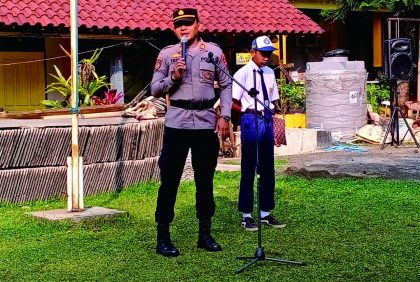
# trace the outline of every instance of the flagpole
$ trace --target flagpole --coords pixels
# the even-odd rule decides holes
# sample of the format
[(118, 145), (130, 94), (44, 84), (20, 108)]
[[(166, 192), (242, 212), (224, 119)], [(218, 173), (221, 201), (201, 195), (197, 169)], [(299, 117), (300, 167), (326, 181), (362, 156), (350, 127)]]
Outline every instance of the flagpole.
[(71, 50), (71, 78), (72, 82), (71, 107), (71, 121), (72, 125), (71, 136), (71, 157), (68, 158), (68, 211), (76, 212), (84, 210), (83, 201), (83, 162), (81, 157), (79, 157), (78, 128), (79, 99), (78, 92), (78, 0), (70, 0), (70, 28)]

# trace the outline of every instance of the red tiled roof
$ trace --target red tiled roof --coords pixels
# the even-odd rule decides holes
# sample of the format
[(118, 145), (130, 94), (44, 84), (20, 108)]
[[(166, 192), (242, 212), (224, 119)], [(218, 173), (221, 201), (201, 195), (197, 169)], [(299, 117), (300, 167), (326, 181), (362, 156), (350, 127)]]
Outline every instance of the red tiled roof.
[[(135, 0), (79, 0), (79, 25), (89, 28), (130, 29), (151, 30), (164, 30), (172, 28), (172, 13), (175, 8), (192, 6), (197, 8), (205, 31), (216, 32), (239, 32), (288, 33), (313, 34), (322, 33), (323, 29), (286, 0), (254, 0), (252, 4), (247, 0)], [(40, 24), (42, 26), (69, 26), (69, 0), (2, 0), (0, 4), (0, 23), (7, 25), (15, 24), (19, 26), (27, 24), (32, 25)]]

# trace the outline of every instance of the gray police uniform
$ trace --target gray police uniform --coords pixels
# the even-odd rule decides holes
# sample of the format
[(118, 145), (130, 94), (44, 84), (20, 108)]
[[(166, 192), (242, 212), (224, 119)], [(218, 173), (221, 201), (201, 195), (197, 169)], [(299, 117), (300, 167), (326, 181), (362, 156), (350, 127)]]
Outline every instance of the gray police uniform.
[[(179, 82), (174, 82), (171, 78), (174, 66), (181, 55), (181, 48), (180, 44), (169, 46), (163, 49), (160, 53), (157, 60), (151, 86), (152, 95), (160, 97), (168, 94), (171, 101), (181, 100), (199, 103), (214, 100), (215, 96), (214, 85), (215, 78), (217, 78), (221, 92), (220, 99), (221, 115), (230, 117), (232, 101), (231, 97), (231, 83), (228, 77), (211, 63), (206, 62), (209, 52), (213, 52), (215, 61), (221, 69), (228, 72), (226, 60), (219, 46), (213, 43), (204, 42), (201, 40), (198, 42), (199, 48), (198, 54), (193, 55), (188, 51), (186, 62), (186, 68)], [(165, 125), (172, 128), (193, 129), (214, 129), (216, 124), (216, 115), (213, 106), (214, 102), (211, 106), (200, 110), (191, 110), (174, 106), (170, 107), (167, 112), (165, 118)]]
[(222, 69), (228, 72), (226, 58), (218, 45), (200, 40), (195, 50), (188, 50), (186, 61), (186, 67), (179, 81), (172, 81), (173, 67), (181, 56), (181, 48), (180, 44), (168, 46), (161, 51), (157, 59), (151, 86), (152, 96), (159, 97), (169, 95), (170, 105), (165, 116), (165, 128), (162, 151), (159, 161), (161, 184), (159, 190), (155, 218), (157, 223), (169, 223), (173, 221), (176, 195), (189, 149), (191, 149), (193, 170), (196, 187), (196, 212), (199, 219), (208, 220), (214, 215), (215, 207), (213, 195), (213, 178), (219, 151), (219, 141), (215, 130), (217, 119), (214, 107), (215, 98), (214, 80), (218, 81), (220, 89), (220, 99), (221, 115), (230, 117), (232, 101), (231, 84), (230, 78), (218, 68), (211, 63), (206, 62), (209, 52), (213, 53), (214, 62)]

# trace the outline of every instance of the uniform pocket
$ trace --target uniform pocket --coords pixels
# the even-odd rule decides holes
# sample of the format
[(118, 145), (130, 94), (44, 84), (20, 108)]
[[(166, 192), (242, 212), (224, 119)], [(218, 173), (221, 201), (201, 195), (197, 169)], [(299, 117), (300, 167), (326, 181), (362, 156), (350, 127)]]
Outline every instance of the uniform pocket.
[(200, 70), (200, 82), (213, 84), (214, 82), (214, 78), (215, 66), (212, 64), (204, 62), (200, 62), (200, 66), (199, 64)]
[(255, 129), (255, 118), (253, 114), (244, 114), (241, 119), (241, 130), (244, 131), (254, 131)]

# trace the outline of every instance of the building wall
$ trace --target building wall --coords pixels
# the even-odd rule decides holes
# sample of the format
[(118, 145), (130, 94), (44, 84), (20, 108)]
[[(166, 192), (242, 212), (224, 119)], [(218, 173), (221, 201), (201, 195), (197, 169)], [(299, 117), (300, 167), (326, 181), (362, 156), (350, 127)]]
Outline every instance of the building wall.
[[(83, 53), (79, 55), (79, 60), (90, 57), (92, 53), (84, 53), (98, 48), (105, 47), (95, 65), (98, 75), (105, 75), (110, 79), (112, 75), (110, 66), (111, 58), (116, 54), (121, 54), (122, 60), (122, 75), (125, 98), (125, 103), (129, 102), (145, 88), (151, 81), (156, 58), (161, 49), (172, 44), (177, 44), (178, 40), (172, 31), (147, 31), (132, 35), (133, 41), (128, 37), (123, 39), (102, 37), (98, 38), (93, 36), (89, 37), (85, 36), (79, 40), (79, 52)], [(43, 38), (39, 37), (29, 37), (25, 38), (15, 37), (6, 38), (0, 37), (1, 46), (0, 51), (38, 51), (45, 60), (42, 64), (46, 71), (39, 71), (39, 76), (45, 80), (39, 83), (37, 102), (43, 99), (60, 100), (64, 98), (58, 93), (45, 94), (45, 87), (56, 80), (50, 75), (55, 73), (54, 65), (58, 67), (65, 78), (69, 77), (71, 71), (70, 60), (60, 46), (70, 52), (70, 39), (63, 36), (54, 35)], [(288, 35), (286, 42), (286, 55), (282, 51), (283, 45), (279, 44), (279, 56), (272, 64), (273, 69), (278, 66), (278, 62), (283, 60), (295, 65), (294, 69), (298, 68), (303, 71), (307, 61), (319, 60), (321, 37), (313, 35), (304, 36), (296, 35)], [(263, 34), (202, 33), (203, 40), (218, 43), (225, 53), (231, 74), (237, 70), (243, 65), (236, 65), (236, 52), (249, 52), (251, 43), (254, 38)], [(19, 110), (32, 109), (43, 109), (42, 105), (38, 103), (35, 107), (23, 106)], [(115, 46), (111, 48), (106, 47), (124, 42), (130, 42), (131, 44)], [(3, 96), (10, 96), (14, 95), (4, 92)], [(272, 33), (271, 38), (277, 38)], [(3, 110), (11, 110), (10, 107)], [(277, 74), (281, 73), (277, 70)]]

